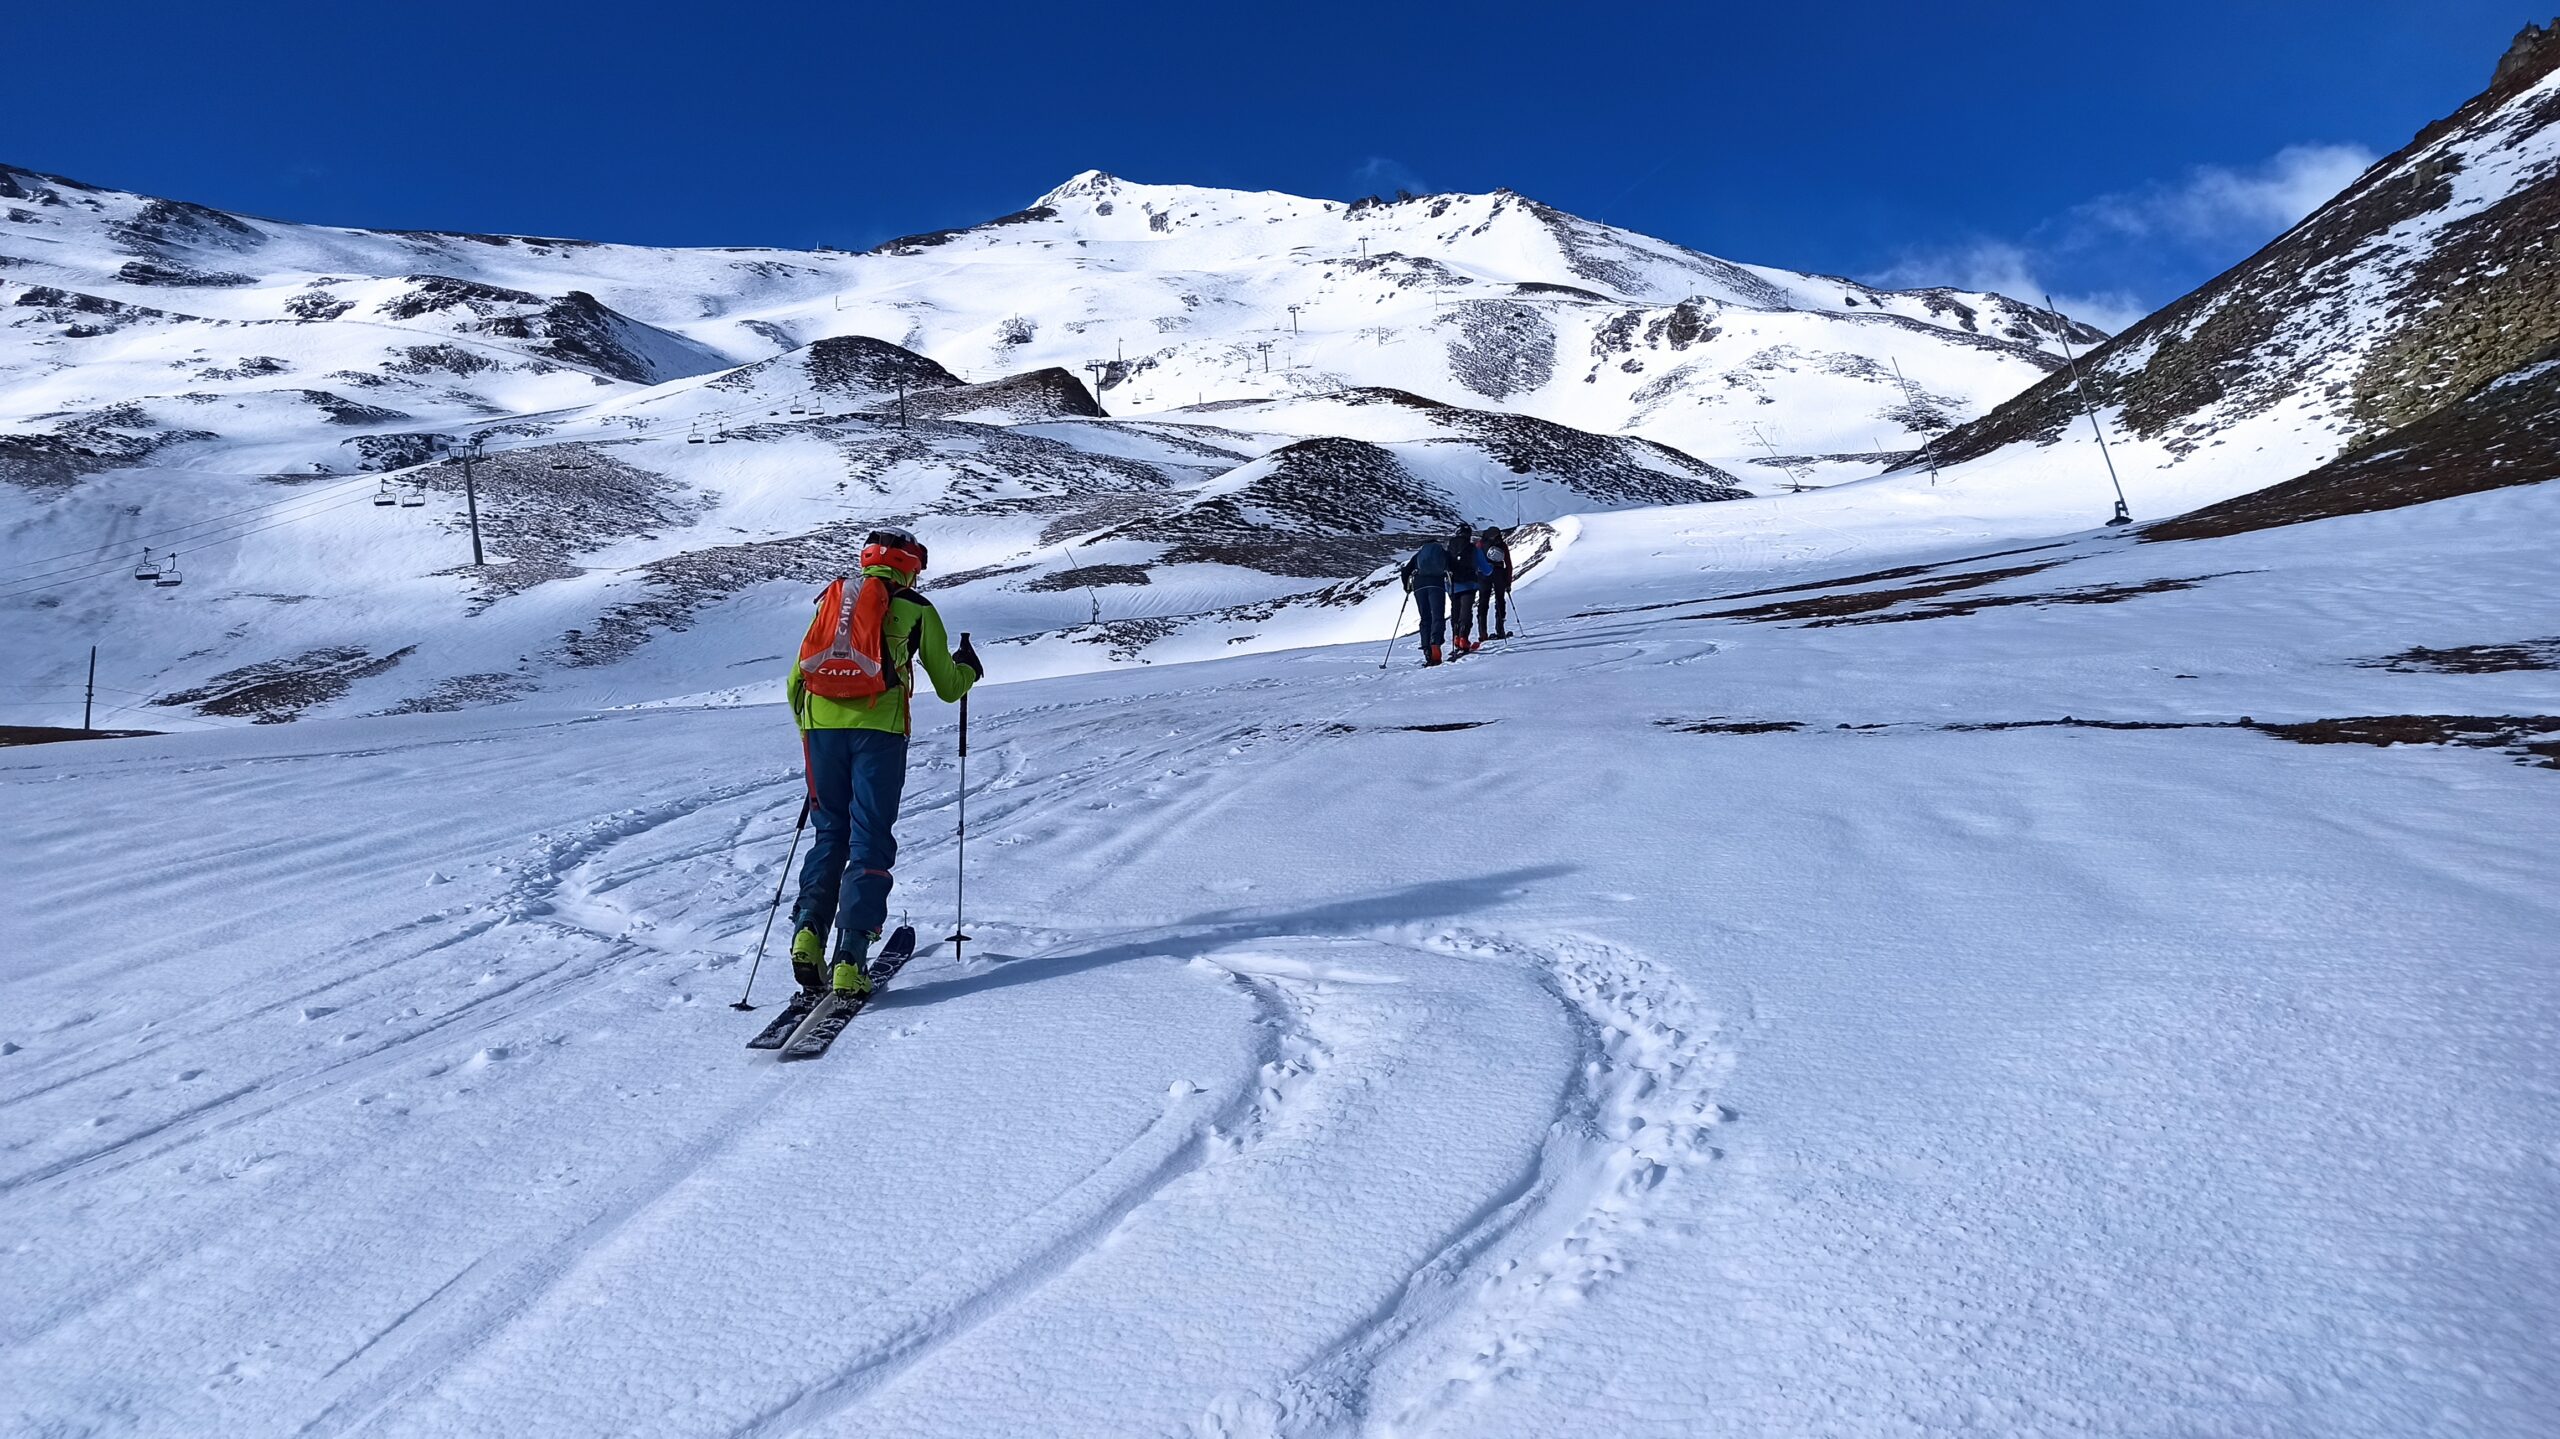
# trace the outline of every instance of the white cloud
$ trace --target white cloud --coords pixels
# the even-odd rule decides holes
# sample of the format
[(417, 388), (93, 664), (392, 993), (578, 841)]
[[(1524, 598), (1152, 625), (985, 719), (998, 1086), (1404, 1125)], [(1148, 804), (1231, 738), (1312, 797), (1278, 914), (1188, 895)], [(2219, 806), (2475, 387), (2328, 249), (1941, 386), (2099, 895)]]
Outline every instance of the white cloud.
[(2196, 245), (2260, 244), (2283, 232), (2343, 189), (2379, 158), (2361, 145), (2290, 145), (2260, 165), (2244, 170), (2212, 165), (2196, 168), (2180, 183), (2102, 197), (2075, 209), (2073, 217), (2092, 226), (2140, 238), (2169, 238)]
[(1871, 283), (1894, 288), (1941, 286), (1997, 293), (2030, 304), (2042, 305), (2050, 294), (2062, 313), (2112, 333), (2131, 325), (2151, 310), (2134, 295), (2123, 291), (2056, 295), (2039, 272), (2039, 258), (2022, 245), (1995, 240), (1982, 240), (1942, 250), (1911, 252), (1884, 271), (1868, 277)]
[(1390, 157), (1372, 155), (1353, 169), (1351, 177), (1355, 185), (1365, 193), (1389, 194), (1401, 189), (1416, 194), (1432, 194), (1431, 188), (1417, 173), (1400, 161)]
[(1988, 238), (1910, 251), (1870, 280), (1895, 287), (1942, 285), (1995, 292), (2040, 304), (2053, 275), (2066, 276), (2056, 304), (2066, 313), (2110, 331), (2120, 331), (2178, 292), (2270, 241), (2331, 198), (2372, 164), (2377, 156), (2357, 145), (2303, 144), (2286, 147), (2254, 167), (2201, 166), (2177, 180), (2097, 197), (2037, 226), (2018, 240)]

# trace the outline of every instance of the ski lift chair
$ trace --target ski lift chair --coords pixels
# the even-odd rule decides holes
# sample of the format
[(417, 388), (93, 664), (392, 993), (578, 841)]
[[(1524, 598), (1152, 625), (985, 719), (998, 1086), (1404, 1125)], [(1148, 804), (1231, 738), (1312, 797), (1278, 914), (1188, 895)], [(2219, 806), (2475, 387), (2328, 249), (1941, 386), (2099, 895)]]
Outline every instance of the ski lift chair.
[(377, 492), (372, 502), (376, 507), (391, 507), (398, 503), (397, 497), (386, 478), (379, 483)]
[(176, 555), (173, 551), (168, 562), (154, 580), (155, 587), (177, 587), (183, 583), (183, 576), (176, 562)]
[(158, 579), (161, 572), (160, 568), (151, 558), (151, 551), (146, 547), (133, 573), (133, 577), (138, 581), (153, 581)]
[(426, 502), (424, 496), (422, 482), (412, 482), (399, 496), (399, 506), (404, 507), (423, 507)]

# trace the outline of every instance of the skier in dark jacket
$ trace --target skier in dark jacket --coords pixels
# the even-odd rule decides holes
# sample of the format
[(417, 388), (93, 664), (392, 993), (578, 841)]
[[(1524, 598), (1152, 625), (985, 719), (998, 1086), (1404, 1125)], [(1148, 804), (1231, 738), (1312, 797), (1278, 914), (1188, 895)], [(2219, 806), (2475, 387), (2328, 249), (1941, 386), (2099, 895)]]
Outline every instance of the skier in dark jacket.
[(1450, 555), (1449, 602), (1453, 657), (1466, 655), (1480, 648), (1480, 643), (1471, 637), (1478, 591), (1482, 578), (1473, 532), (1462, 522), (1445, 546)]
[(1483, 638), (1508, 638), (1508, 601), (1513, 579), (1513, 565), (1504, 535), (1499, 528), (1487, 526), (1477, 538), (1476, 552), (1480, 562), (1478, 568), (1483, 578), (1477, 593), (1476, 633)]
[(1424, 650), (1426, 667), (1443, 663), (1442, 647), (1449, 579), (1455, 558), (1440, 541), (1428, 541), (1402, 566), (1401, 575), (1406, 591), (1413, 596), (1420, 619), (1420, 637)]

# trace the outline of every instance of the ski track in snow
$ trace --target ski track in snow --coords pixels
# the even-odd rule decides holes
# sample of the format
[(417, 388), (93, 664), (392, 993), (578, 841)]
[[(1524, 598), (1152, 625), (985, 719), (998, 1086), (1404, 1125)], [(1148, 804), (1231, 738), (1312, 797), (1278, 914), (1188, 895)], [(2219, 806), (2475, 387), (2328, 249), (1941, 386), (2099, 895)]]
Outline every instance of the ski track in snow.
[[(568, 997), (628, 954), (620, 945), (577, 955), (493, 989), (367, 1049), (293, 1079), (243, 1086), (97, 1147), (0, 1180), (0, 1195), (69, 1174), (109, 1174), (254, 1120), (310, 1094), (348, 1084), (407, 1061), (420, 1042), (438, 1039), (457, 1026), (472, 1034), (532, 1016)], [(529, 858), (500, 918), (466, 924), (454, 933), (393, 958), (392, 964), (415, 962), (456, 948), (510, 923), (535, 923), (554, 912), (560, 897), (591, 901), (599, 891), (579, 870), (619, 840), (643, 833), (669, 820), (763, 785), (686, 797), (664, 805), (607, 816), (576, 835), (546, 842)], [(198, 1038), (263, 1018), (307, 997), (362, 980), (380, 988), (378, 970), (248, 1009), (191, 1032)], [(153, 1056), (155, 1049), (1, 1100), (4, 1105)], [(237, 1101), (255, 1095), (268, 1102), (233, 1114), (224, 1112)], [(141, 1149), (152, 1138), (167, 1142)]]
[(1408, 1275), (1396, 1296), (1273, 1391), (1222, 1394), (1192, 1429), (1200, 1439), (1423, 1434), (1533, 1363), (1542, 1336), (1563, 1309), (1623, 1269), (1621, 1240), (1645, 1228), (1656, 1192), (1719, 1154), (1710, 1141), (1724, 1113), (1711, 1097), (1731, 1058), (1714, 1039), (1715, 1020), (1698, 1012), (1678, 982), (1634, 953), (1593, 941), (1563, 938), (1541, 944), (1459, 929), (1436, 937), (1434, 950), (1504, 963), (1534, 977), (1571, 1020), (1579, 1047), (1574, 1079), (1531, 1166), (1481, 1204), (1444, 1244)]
[[(1155, 951), (1170, 984), (1213, 982), (1248, 997), (1253, 1081), (1174, 1097), (1156, 1119), (1035, 1210), (863, 1308), (861, 1332), (833, 1336), (831, 1364), (723, 1427), (756, 1436), (870, 1427), (874, 1405), (938, 1390), (937, 1365), (1007, 1320), (1110, 1290), (1123, 1251), (1166, 1241), (1158, 1220), (1203, 1203), (1230, 1208), (1270, 1171), (1302, 1183), (1312, 1167), (1356, 1193), (1378, 1164), (1437, 1166), (1408, 1143), (1331, 1154), (1332, 1133), (1398, 1110), (1409, 1086), (1441, 1084), (1517, 1032), (1550, 1031), (1556, 1060), (1536, 1077), (1550, 1098), (1508, 1117), (1536, 1137), (1485, 1174), (1392, 1271), (1362, 1275), (1365, 1301), (1306, 1338), (1293, 1367), (1248, 1388), (1203, 1389), (1188, 1401), (1195, 1434), (1413, 1433), (1530, 1364), (1555, 1307), (1618, 1271), (1617, 1240), (1640, 1227), (1652, 1193), (1707, 1157), (1721, 1055), (1676, 983), (1637, 956), (1587, 941), (1464, 931), (1293, 934), (1242, 926), (1104, 938), (1122, 952)], [(373, 1041), (356, 1052), (273, 1072), (0, 1179), (0, 1196), (92, 1185), (424, 1065), (430, 1078), (507, 1051), (440, 1061), (577, 999), (685, 961), (730, 977), (767, 897), (718, 872), (747, 844), (770, 849), (797, 805), (792, 775), (703, 787), (549, 832), (494, 865), (507, 881), (490, 905), (393, 924), (355, 944), (373, 962), (252, 1003), (209, 1003), (146, 1031), (146, 1046), (117, 1055), (125, 1027), (56, 1054), (0, 1107), (66, 1100), (185, 1049), (301, 1009)], [(512, 1223), (423, 1294), (354, 1333), (309, 1394), (301, 1434), (434, 1430), (440, 1389), (485, 1353), (509, 1361), (514, 1337), (621, 1262), (616, 1241), (754, 1143), (794, 1084), (767, 1073), (654, 1157), (567, 1205)], [(1077, 705), (1044, 715), (1044, 747), (1073, 761), (1035, 774), (1027, 741), (991, 746), (972, 790), (974, 836), (994, 847), (1067, 805), (1145, 813), (1107, 857), (1112, 866), (1142, 863), (1245, 788), (1210, 772), (1260, 752), (1282, 727), (1244, 723), (1147, 735), (1127, 714)], [(496, 945), (541, 959), (428, 1014), (386, 1015), (410, 989), (383, 980), (481, 955)], [(88, 1314), (166, 1265), (166, 1254), (100, 1266), (84, 1287), (10, 1336), (26, 1343)], [(948, 761), (919, 756), (908, 831), (955, 803)], [(1367, 698), (1331, 717), (1293, 722), (1277, 759), (1308, 764)], [(206, 777), (234, 804), (294, 769)], [(673, 914), (650, 887), (708, 896), (709, 915)], [(1412, 1042), (1470, 1007), (1488, 1028)], [(947, 837), (911, 844), (903, 867), (934, 862)]]
[[(1180, 1107), (1180, 1132), (1151, 1130), (1026, 1233), (1010, 1233), (876, 1311), (881, 1327), (834, 1376), (758, 1416), (739, 1435), (880, 1431), (925, 1413), (966, 1429), (966, 1398), (929, 1383), (884, 1420), (858, 1407), (1008, 1310), (1041, 1306), (1053, 1286), (1107, 1294), (1118, 1247), (1144, 1247), (1159, 1203), (1226, 1203), (1253, 1169), (1306, 1161), (1348, 1111), (1399, 1106), (1399, 1088), (1438, 1060), (1483, 1057), (1448, 1041), (1416, 1054), (1376, 1042), (1381, 998), (1393, 996), (1400, 1034), (1488, 989), (1499, 992), (1504, 1025), (1545, 1022), (1568, 1036), (1555, 1104), (1530, 1124), (1544, 1135), (1498, 1183), (1458, 1199), (1463, 1214), (1408, 1272), (1372, 1283), (1384, 1296), (1267, 1388), (1219, 1393), (1187, 1430), (1198, 1435), (1412, 1434), (1533, 1363), (1540, 1336), (1562, 1307), (1621, 1270), (1618, 1240), (1642, 1228), (1655, 1191), (1715, 1154), (1706, 1140), (1722, 1116), (1709, 1096), (1725, 1062), (1707, 1018), (1694, 1014), (1679, 985), (1635, 955), (1585, 941), (1540, 946), (1458, 930), (1423, 947), (1285, 934), (1202, 952), (1191, 967), (1221, 971), (1253, 995), (1264, 1037), (1258, 1089)], [(1456, 963), (1469, 971), (1461, 988), (1434, 987), (1425, 977)], [(1116, 1396), (1105, 1401), (1104, 1426), (1134, 1422)], [(1433, 1155), (1399, 1150), (1402, 1163), (1429, 1167)], [(1051, 1409), (1066, 1432), (1081, 1432), (1069, 1409)]]

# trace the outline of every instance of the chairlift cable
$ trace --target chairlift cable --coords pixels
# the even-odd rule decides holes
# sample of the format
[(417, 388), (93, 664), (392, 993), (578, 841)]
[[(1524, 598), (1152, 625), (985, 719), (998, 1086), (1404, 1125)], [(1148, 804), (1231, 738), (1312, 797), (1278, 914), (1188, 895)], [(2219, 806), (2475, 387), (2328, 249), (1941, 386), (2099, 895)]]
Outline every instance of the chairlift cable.
[[(126, 570), (128, 561), (100, 557), (37, 572), (0, 579), (0, 586), (17, 586), (75, 572), (106, 573), (107, 569)], [(254, 522), (283, 507), (270, 505), (265, 512), (238, 513), (224, 520), (212, 532), (185, 537), (184, 543), (197, 546), (226, 542), (239, 534), (223, 534), (223, 530), (246, 524), (254, 527), (237, 533), (253, 533), (273, 526), (256, 526)], [(287, 523), (368, 501), (371, 497), (361, 492), (353, 496), (294, 514), (279, 516), (277, 523)], [(295, 503), (325, 500), (325, 493), (301, 497)], [(191, 529), (217, 523), (205, 520)]]
[[(320, 510), (283, 518), (225, 535), (208, 536), (189, 542), (197, 549), (231, 543), (252, 535), (283, 527), (330, 511), (368, 502), (369, 496), (360, 495)], [(123, 561), (117, 561), (104, 568), (92, 568), (85, 572), (39, 584), (23, 580), (10, 582), (17, 588), (0, 590), (0, 599), (14, 598), (127, 572)]]
[[(287, 508), (327, 500), (328, 492), (319, 492), (257, 510), (235, 512), (228, 516), (170, 528), (156, 533), (167, 534), (179, 529), (208, 530), (205, 534), (187, 535), (168, 547), (174, 550), (176, 543), (196, 544), (220, 541), (222, 530), (279, 514)], [(15, 585), (110, 564), (120, 568), (127, 562), (100, 554), (93, 557), (35, 572), (0, 578), (0, 585)], [(287, 520), (305, 517), (366, 500), (370, 497), (360, 493), (343, 502), (323, 504), (294, 515), (281, 515)], [(100, 551), (122, 547), (118, 545), (100, 545)]]

